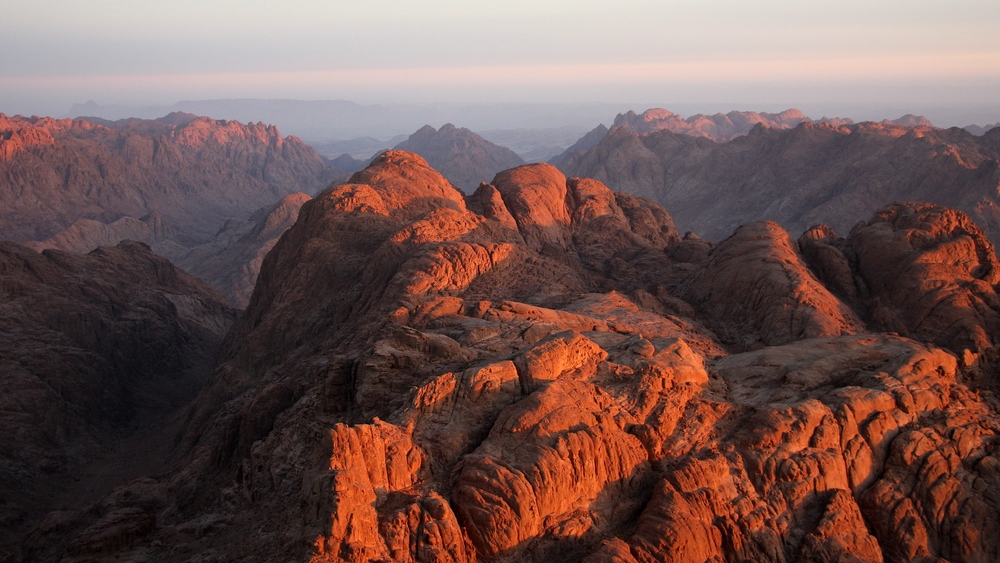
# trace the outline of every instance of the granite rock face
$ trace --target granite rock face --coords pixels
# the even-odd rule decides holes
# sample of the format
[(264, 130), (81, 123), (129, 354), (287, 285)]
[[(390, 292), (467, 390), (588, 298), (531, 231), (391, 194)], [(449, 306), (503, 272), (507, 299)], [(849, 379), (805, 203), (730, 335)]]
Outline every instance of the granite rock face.
[(1000, 304), (995, 287), (1000, 278), (995, 248), (981, 229), (963, 212), (925, 203), (896, 203), (881, 209), (869, 222), (858, 224), (846, 239), (838, 237), (830, 227), (820, 226), (805, 233), (799, 243), (811, 267), (834, 292), (844, 297), (873, 329), (900, 334), (950, 349), (969, 363), (995, 346), (1000, 322)]
[(813, 275), (800, 256), (796, 242), (776, 223), (758, 222), (741, 226), (735, 233), (712, 250), (701, 267), (678, 288), (678, 296), (703, 310), (717, 334), (724, 340), (746, 348), (763, 345), (770, 346), (784, 344), (803, 339), (853, 334), (864, 330), (864, 325), (852, 310), (828, 291)]
[[(886, 208), (844, 240), (820, 226), (797, 242), (774, 223), (748, 223), (717, 246), (677, 232), (667, 212), (645, 199), (612, 191), (598, 181), (565, 177), (550, 165), (529, 165), (502, 172), (467, 198), (415, 154), (389, 150), (345, 185), (332, 186), (302, 206), (298, 219), (268, 253), (247, 309), (227, 335), (219, 365), (191, 409), (179, 447), (190, 452), (182, 468), (124, 486), (86, 510), (43, 517), (17, 548), (26, 558), (49, 559), (88, 553), (112, 559), (353, 562), (384, 561), (991, 561), (1000, 556), (995, 538), (1000, 516), (1000, 463), (996, 450), (1000, 419), (990, 387), (995, 329), (970, 292), (987, 305), (996, 259), (988, 242), (964, 215), (942, 208), (906, 204)], [(906, 275), (920, 280), (899, 301), (884, 300), (903, 320), (929, 297), (969, 308), (942, 307), (914, 319), (962, 313), (991, 339), (961, 358), (934, 342), (975, 331), (942, 332), (940, 321), (913, 324), (908, 333), (882, 334), (881, 315), (870, 315), (874, 296), (902, 292), (889, 281)], [(881, 279), (862, 267), (873, 248), (887, 253)], [(952, 286), (933, 280), (953, 275)]]

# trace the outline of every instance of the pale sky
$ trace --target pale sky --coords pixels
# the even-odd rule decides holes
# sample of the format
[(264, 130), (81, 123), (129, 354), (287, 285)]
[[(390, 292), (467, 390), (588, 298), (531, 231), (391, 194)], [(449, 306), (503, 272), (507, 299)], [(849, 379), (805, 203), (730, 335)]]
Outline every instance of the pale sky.
[(101, 104), (168, 104), (184, 99), (241, 98), (345, 99), (363, 103), (492, 102), (731, 102), (744, 104), (889, 103), (905, 106), (954, 105), (1000, 106), (1000, 0), (814, 1), (666, 1), (620, 0), (616, 2), (521, 0), (439, 1), (199, 0), (0, 0), (0, 113), (62, 114), (74, 103), (93, 100)]

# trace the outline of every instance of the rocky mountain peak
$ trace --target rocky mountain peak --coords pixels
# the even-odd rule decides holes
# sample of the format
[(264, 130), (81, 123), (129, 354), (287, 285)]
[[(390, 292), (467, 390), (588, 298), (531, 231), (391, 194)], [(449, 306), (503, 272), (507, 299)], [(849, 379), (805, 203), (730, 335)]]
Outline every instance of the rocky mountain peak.
[(480, 183), (493, 177), (497, 172), (523, 164), (525, 162), (511, 150), (492, 143), (466, 128), (458, 128), (451, 124), (445, 124), (438, 130), (428, 125), (421, 128), (406, 140), (396, 145), (395, 149), (420, 154), (435, 168), (461, 190), (470, 193), (476, 189)]

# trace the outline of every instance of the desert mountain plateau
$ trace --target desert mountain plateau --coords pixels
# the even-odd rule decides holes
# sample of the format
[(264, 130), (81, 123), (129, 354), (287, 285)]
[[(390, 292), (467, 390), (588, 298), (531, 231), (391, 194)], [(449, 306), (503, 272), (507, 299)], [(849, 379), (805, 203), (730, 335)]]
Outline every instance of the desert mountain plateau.
[[(679, 233), (669, 212), (653, 201), (541, 163), (511, 167), (466, 196), (415, 153), (388, 150), (343, 184), (334, 184), (311, 199), (291, 196), (255, 220), (272, 226), (299, 212), (265, 257), (247, 306), (223, 337), (176, 336), (172, 341), (218, 347), (218, 360), (179, 419), (163, 471), (145, 474), (88, 503), (49, 512), (3, 513), (25, 531), (3, 547), (7, 561), (373, 561), (467, 562), (561, 561), (612, 562), (693, 561), (994, 561), (1000, 558), (1000, 413), (995, 394), (1000, 338), (1000, 268), (990, 236), (965, 212), (936, 204), (899, 202), (880, 206), (847, 231), (819, 224), (796, 238), (774, 221), (747, 221), (712, 241)], [(134, 242), (84, 255), (8, 247), (14, 265), (4, 266), (4, 307), (31, 312), (18, 298), (31, 286), (22, 276), (125, 259), (137, 270), (158, 272), (150, 301), (169, 293), (161, 324), (226, 329), (233, 313), (211, 292)], [(49, 338), (62, 354), (102, 353), (59, 343), (113, 331), (66, 314), (31, 322), (20, 349), (39, 350)], [(28, 406), (35, 386), (24, 383), (5, 393), (5, 400)], [(49, 363), (20, 361), (24, 382), (41, 378)], [(9, 457), (8, 467), (30, 473), (32, 461)], [(810, 132), (801, 125), (784, 132), (753, 131), (759, 136)], [(50, 423), (23, 419), (32, 433)], [(90, 296), (61, 291), (66, 301)]]

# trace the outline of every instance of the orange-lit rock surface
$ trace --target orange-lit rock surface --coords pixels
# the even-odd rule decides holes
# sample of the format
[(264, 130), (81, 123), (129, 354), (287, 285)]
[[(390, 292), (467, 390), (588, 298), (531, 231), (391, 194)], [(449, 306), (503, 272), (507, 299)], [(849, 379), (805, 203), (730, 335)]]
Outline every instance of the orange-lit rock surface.
[[(888, 207), (844, 241), (822, 227), (798, 243), (773, 223), (749, 223), (717, 246), (678, 234), (667, 212), (647, 200), (611, 191), (600, 182), (566, 177), (549, 165), (531, 165), (504, 172), (466, 198), (418, 156), (391, 150), (343, 185), (333, 186), (302, 205), (298, 220), (268, 253), (248, 308), (227, 336), (219, 366), (191, 409), (178, 446), (190, 452), (183, 467), (124, 486), (84, 511), (48, 514), (16, 547), (18, 557), (43, 560), (85, 554), (112, 559), (351, 562), (696, 561), (992, 561), (999, 557), (1000, 462), (995, 451), (1000, 423), (990, 385), (992, 339), (974, 362), (936, 345), (933, 332), (881, 333), (866, 314), (872, 288), (844, 293), (861, 269), (865, 228), (909, 244), (872, 243), (898, 257), (883, 276), (910, 276), (959, 300), (970, 284), (992, 284), (990, 250), (962, 216), (940, 208)], [(932, 280), (950, 267), (961, 280), (948, 287)], [(924, 302), (914, 296), (890, 305), (904, 312)], [(986, 314), (970, 318), (993, 339)]]
[(814, 271), (836, 293), (843, 296), (869, 323), (873, 329), (897, 333), (948, 348), (970, 363), (995, 345), (1000, 322), (1000, 301), (994, 286), (1000, 279), (1000, 268), (993, 245), (979, 227), (963, 212), (925, 203), (895, 203), (881, 210), (867, 223), (858, 224), (844, 240), (825, 225), (812, 229), (800, 238), (800, 245)]

